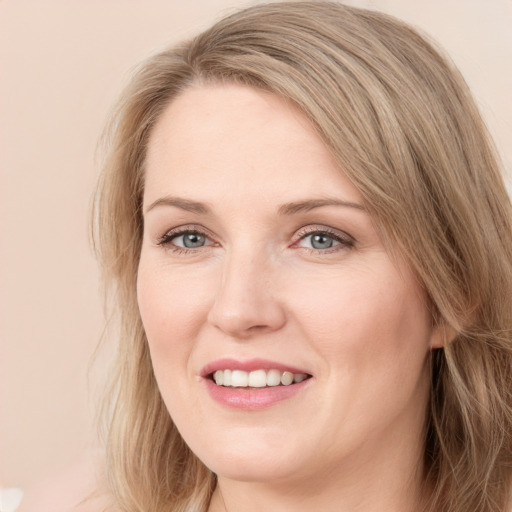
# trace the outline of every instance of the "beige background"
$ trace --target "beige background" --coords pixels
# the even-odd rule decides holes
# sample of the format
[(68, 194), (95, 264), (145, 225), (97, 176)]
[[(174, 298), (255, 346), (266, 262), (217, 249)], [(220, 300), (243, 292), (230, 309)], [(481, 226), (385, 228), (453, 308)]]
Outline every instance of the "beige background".
[[(87, 365), (101, 332), (103, 322), (96, 267), (88, 243), (87, 215), (97, 172), (94, 157), (96, 143), (110, 107), (137, 62), (168, 43), (190, 36), (233, 7), (253, 3), (246, 0), (145, 0), (68, 0), (54, 1), (0, 0), (0, 256), (1, 260), (0, 303), (1, 307), (0, 370), (0, 486), (24, 486), (66, 465), (94, 445), (93, 414), (98, 386), (98, 369), (87, 379)], [(512, 5), (510, 0), (354, 0), (346, 3), (390, 12), (426, 30), (447, 49), (470, 83), (509, 169), (511, 165)]]

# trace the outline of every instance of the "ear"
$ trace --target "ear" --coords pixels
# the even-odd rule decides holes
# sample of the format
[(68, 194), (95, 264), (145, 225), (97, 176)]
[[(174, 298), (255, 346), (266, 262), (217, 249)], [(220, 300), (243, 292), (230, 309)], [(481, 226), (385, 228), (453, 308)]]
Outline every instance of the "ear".
[(436, 349), (443, 348), (452, 342), (458, 334), (457, 330), (443, 320), (441, 320), (433, 326), (432, 332), (430, 340), (430, 349)]

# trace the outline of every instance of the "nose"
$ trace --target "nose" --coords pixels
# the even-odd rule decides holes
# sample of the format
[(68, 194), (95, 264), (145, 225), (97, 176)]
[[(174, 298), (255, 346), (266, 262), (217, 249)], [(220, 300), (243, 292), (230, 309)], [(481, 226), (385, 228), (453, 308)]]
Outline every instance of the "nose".
[(270, 263), (264, 257), (237, 255), (233, 254), (225, 258), (214, 302), (208, 314), (209, 323), (231, 337), (239, 339), (246, 339), (258, 334), (269, 333), (280, 329), (286, 323), (286, 317), (283, 305), (279, 299), (275, 271)]

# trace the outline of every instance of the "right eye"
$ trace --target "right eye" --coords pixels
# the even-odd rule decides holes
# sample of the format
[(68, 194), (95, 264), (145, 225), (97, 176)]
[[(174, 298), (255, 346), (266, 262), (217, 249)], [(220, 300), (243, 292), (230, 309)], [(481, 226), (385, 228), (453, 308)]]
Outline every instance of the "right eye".
[(204, 246), (207, 242), (207, 238), (203, 235), (199, 233), (195, 232), (188, 233), (176, 236), (173, 237), (172, 242), (179, 247), (190, 248), (196, 248)]
[(168, 232), (159, 240), (158, 245), (165, 246), (173, 250), (180, 251), (185, 250), (183, 251), (198, 249), (207, 246), (212, 245), (213, 241), (203, 233), (196, 230), (180, 230)]

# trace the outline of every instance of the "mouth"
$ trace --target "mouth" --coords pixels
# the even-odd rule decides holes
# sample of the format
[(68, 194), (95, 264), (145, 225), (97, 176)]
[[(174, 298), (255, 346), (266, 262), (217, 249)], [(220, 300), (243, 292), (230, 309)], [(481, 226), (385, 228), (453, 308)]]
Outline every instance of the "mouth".
[(217, 369), (206, 376), (218, 386), (229, 388), (248, 388), (246, 389), (270, 388), (282, 386), (289, 386), (300, 383), (312, 377), (311, 375), (302, 372), (282, 371), (278, 369), (273, 368), (269, 369), (257, 369), (250, 371), (246, 371), (239, 369)]
[(313, 376), (301, 368), (291, 366), (274, 361), (259, 359), (242, 360), (227, 358), (214, 361), (203, 368), (201, 375), (211, 398), (222, 406), (233, 410), (250, 411), (256, 411), (272, 407), (283, 401), (291, 399), (298, 394), (302, 394), (308, 388)]

